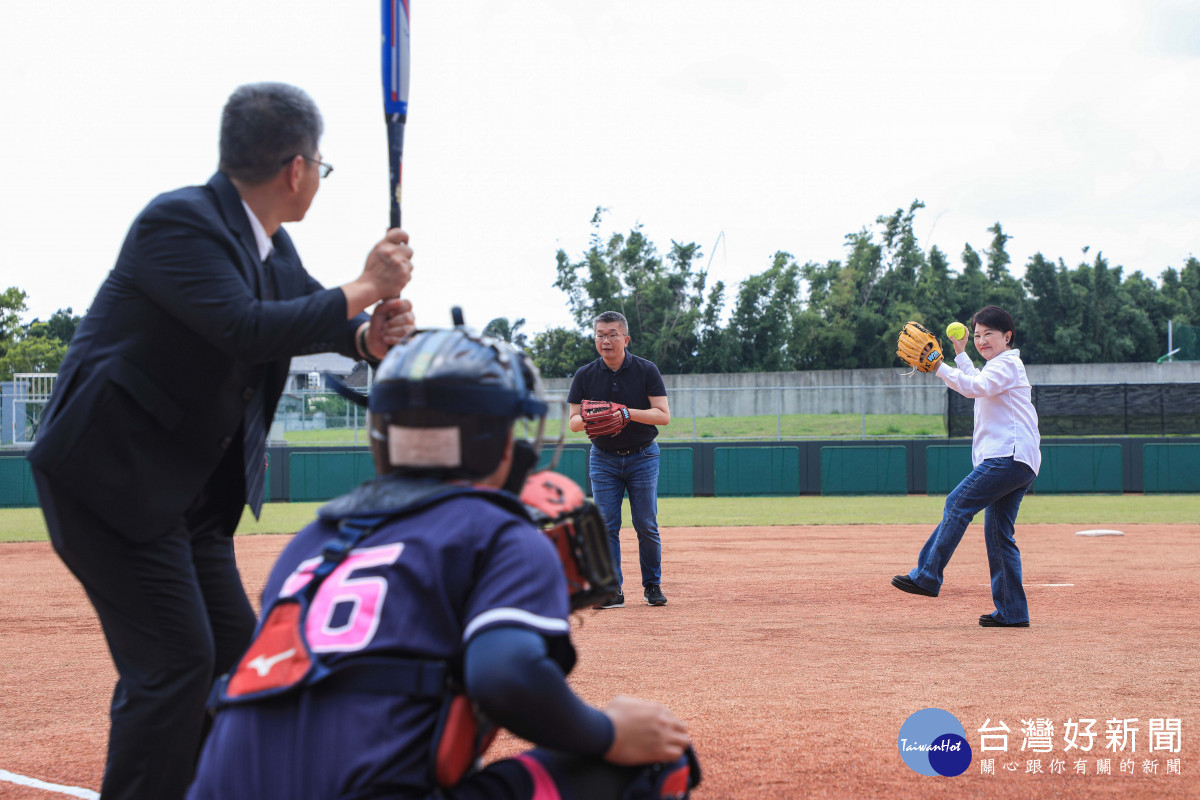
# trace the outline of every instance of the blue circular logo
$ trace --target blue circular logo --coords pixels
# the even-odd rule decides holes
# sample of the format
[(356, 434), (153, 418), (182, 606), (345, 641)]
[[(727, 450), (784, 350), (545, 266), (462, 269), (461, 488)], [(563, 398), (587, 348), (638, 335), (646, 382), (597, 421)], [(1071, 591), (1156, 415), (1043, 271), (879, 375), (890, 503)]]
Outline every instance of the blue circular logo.
[(898, 744), (900, 755), (908, 767), (922, 775), (951, 777), (959, 775), (969, 767), (972, 759), (972, 750), (965, 737), (965, 729), (955, 716), (944, 710), (936, 708), (925, 708), (911, 715), (901, 727), (898, 738)]

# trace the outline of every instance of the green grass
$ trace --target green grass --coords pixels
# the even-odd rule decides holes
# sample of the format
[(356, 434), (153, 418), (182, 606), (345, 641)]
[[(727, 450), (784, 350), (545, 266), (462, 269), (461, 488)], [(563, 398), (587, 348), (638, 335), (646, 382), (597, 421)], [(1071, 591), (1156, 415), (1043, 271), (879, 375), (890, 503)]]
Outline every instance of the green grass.
[[(767, 440), (779, 437), (783, 439), (832, 438), (861, 438), (864, 434), (864, 416), (849, 414), (794, 414), (781, 416), (705, 417), (695, 419), (695, 438), (701, 440), (738, 439)], [(944, 421), (941, 415), (866, 415), (865, 420), (865, 433), (867, 437), (895, 437), (946, 436)], [(693, 418), (673, 416), (670, 426), (660, 429), (659, 440), (693, 440)]]
[(285, 441), (291, 446), (313, 446), (320, 445), (341, 446), (358, 444), (364, 446), (369, 445), (368, 428), (360, 427), (356, 430), (352, 428), (332, 428), (320, 430), (289, 431), (284, 434)]
[[(864, 417), (856, 414), (792, 414), (779, 417), (773, 415), (730, 417), (703, 417), (695, 419), (695, 431), (692, 417), (673, 416), (670, 425), (659, 429), (659, 441), (666, 441), (719, 440), (774, 440), (778, 437), (785, 439), (840, 438), (857, 439), (863, 436)], [(901, 437), (946, 436), (944, 418), (940, 415), (866, 415), (866, 437)], [(346, 445), (355, 443), (355, 429), (332, 428), (324, 430), (286, 431), (283, 438), (291, 445)], [(567, 442), (588, 442), (585, 433), (567, 433)], [(366, 429), (359, 427), (357, 442), (362, 445), (368, 444)]]
[(16, 509), (0, 509), (0, 542), (45, 541), (48, 537), (40, 508), (18, 508)]
[[(844, 439), (946, 437), (945, 418), (941, 415), (878, 414), (864, 416), (857, 414), (792, 414), (779, 417), (772, 415), (729, 417), (703, 417), (695, 419), (695, 430), (692, 417), (673, 416), (670, 425), (659, 429), (658, 441), (671, 442), (686, 441)], [(356, 431), (352, 428), (332, 428), (321, 430), (290, 431), (283, 433), (287, 444), (301, 446), (325, 446), (368, 445), (367, 428), (361, 427)], [(572, 443), (584, 443), (588, 441), (585, 434), (567, 432), (566, 441)], [(1078, 432), (1060, 435), (1070, 438), (1109, 437), (1113, 434), (1092, 434)], [(557, 432), (557, 422), (550, 421), (547, 429)], [(961, 437), (957, 442), (969, 444), (969, 437)], [(1043, 435), (1043, 439), (1054, 439), (1057, 435)]]
[[(659, 521), (664, 527), (838, 524), (936, 524), (941, 515), (944, 497), (908, 496), (838, 497), (808, 496), (777, 498), (659, 498)], [(1022, 504), (1018, 524), (1049, 523), (1077, 524), (1088, 527), (1109, 527), (1126, 523), (1196, 523), (1200, 516), (1200, 495), (1130, 495), (1030, 495)], [(293, 533), (312, 521), (321, 503), (274, 503), (264, 506), (261, 520), (255, 521), (251, 514), (244, 514), (238, 534)], [(43, 541), (47, 536), (40, 509), (0, 509), (0, 542)], [(623, 507), (628, 526), (628, 504)]]

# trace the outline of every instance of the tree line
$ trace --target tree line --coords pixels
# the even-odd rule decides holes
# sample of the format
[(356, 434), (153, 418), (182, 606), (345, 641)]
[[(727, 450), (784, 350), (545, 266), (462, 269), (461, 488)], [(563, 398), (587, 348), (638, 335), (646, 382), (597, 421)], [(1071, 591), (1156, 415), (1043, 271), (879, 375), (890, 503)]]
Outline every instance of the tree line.
[(29, 296), (16, 286), (0, 292), (0, 381), (10, 381), (14, 374), (56, 372), (66, 354), (68, 345), (82, 319), (70, 307), (57, 310), (46, 322), (36, 318), (25, 324), (21, 324), (21, 316), (27, 309), (26, 302)]
[[(566, 377), (597, 356), (591, 337), (593, 316), (617, 309), (629, 319), (632, 351), (655, 362), (664, 374), (853, 369), (898, 366), (894, 353), (897, 331), (912, 318), (940, 334), (951, 319), (966, 322), (983, 305), (999, 305), (1013, 314), (1023, 361), (1028, 364), (1152, 362), (1165, 353), (1167, 321), (1200, 327), (1200, 261), (1190, 256), (1181, 269), (1165, 268), (1156, 281), (1137, 270), (1130, 273), (1083, 247), (1083, 258), (1073, 265), (1035, 253), (1019, 279), (1012, 274), (1006, 235), (999, 221), (987, 230), (992, 239), (984, 251), (965, 244), (956, 267), (939, 247), (920, 248), (913, 222), (924, 204), (917, 200), (845, 237), (846, 259), (800, 263), (791, 253), (777, 252), (766, 269), (731, 288), (719, 280), (709, 287), (704, 255), (697, 244), (672, 240), (663, 255), (638, 224), (627, 233), (603, 233), (604, 208), (595, 209), (589, 246), (577, 259), (557, 250), (555, 287), (564, 293), (576, 327), (554, 327), (530, 336), (522, 319), (496, 318), (483, 331), (527, 350), (545, 377)], [(14, 286), (0, 293), (0, 380), (10, 380), (13, 373), (57, 371), (80, 319), (70, 308), (57, 310), (47, 321), (20, 322), (28, 295)]]
[(922, 249), (914, 232), (914, 218), (925, 205), (918, 200), (845, 237), (846, 260), (800, 263), (791, 253), (777, 252), (766, 269), (730, 289), (720, 280), (709, 287), (700, 246), (673, 240), (662, 255), (638, 225), (627, 233), (602, 233), (604, 208), (596, 208), (588, 250), (575, 259), (559, 249), (555, 286), (565, 293), (576, 328), (557, 327), (529, 336), (521, 331), (525, 320), (493, 319), (485, 331), (527, 348), (545, 377), (564, 377), (597, 357), (591, 338), (593, 316), (614, 309), (628, 317), (632, 351), (655, 362), (664, 374), (852, 369), (896, 366), (895, 341), (899, 330), (908, 319), (924, 323), (944, 339), (944, 326), (954, 319), (965, 323), (984, 305), (999, 305), (1013, 314), (1022, 358), (1028, 364), (1152, 362), (1165, 353), (1167, 322), (1200, 326), (1200, 261), (1190, 256), (1180, 271), (1168, 266), (1156, 282), (1138, 270), (1130, 273), (1083, 247), (1083, 258), (1075, 265), (1037, 253), (1027, 262), (1022, 279), (1012, 275), (1006, 235), (999, 221), (988, 229), (991, 244), (981, 252), (966, 243), (956, 269), (941, 248)]

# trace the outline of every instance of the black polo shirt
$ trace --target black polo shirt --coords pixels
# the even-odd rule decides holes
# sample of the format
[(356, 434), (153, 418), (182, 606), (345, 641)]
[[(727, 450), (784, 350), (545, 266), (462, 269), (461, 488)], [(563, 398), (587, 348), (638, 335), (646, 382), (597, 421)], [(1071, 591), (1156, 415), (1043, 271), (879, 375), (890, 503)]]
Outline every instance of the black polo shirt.
[[(626, 351), (623, 365), (614, 373), (605, 364), (603, 358), (599, 358), (581, 368), (575, 373), (568, 396), (568, 403), (579, 404), (585, 399), (614, 401), (633, 409), (650, 409), (650, 396), (666, 396), (667, 392), (659, 370), (654, 363)], [(652, 444), (657, 435), (657, 426), (630, 421), (619, 434), (592, 439), (592, 444), (605, 451), (636, 449)]]

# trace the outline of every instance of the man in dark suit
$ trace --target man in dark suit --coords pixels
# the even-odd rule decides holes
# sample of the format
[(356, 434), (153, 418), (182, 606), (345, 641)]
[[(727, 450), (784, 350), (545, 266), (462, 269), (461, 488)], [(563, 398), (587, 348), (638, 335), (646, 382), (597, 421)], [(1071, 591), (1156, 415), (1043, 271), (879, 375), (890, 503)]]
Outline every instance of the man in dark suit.
[[(235, 564), (232, 535), (247, 501), (257, 516), (262, 502), (265, 437), (286, 379), (290, 357), (328, 350), (374, 361), (413, 327), (410, 302), (398, 298), (413, 269), (407, 234), (394, 228), (370, 251), (361, 275), (339, 288), (325, 289), (305, 271), (282, 223), (302, 220), (328, 171), (319, 150), (323, 119), (307, 93), (285, 84), (252, 84), (235, 90), (222, 112), (219, 171), (205, 184), (160, 195), (134, 220), (118, 258), (73, 339), (30, 458), (52, 545), (83, 585), (99, 616), (119, 677), (112, 701), (110, 742), (101, 797), (167, 800), (185, 795), (202, 737), (206, 696), (214, 677), (232, 667), (252, 636), (255, 619)], [(364, 310), (382, 300), (369, 318)]]

